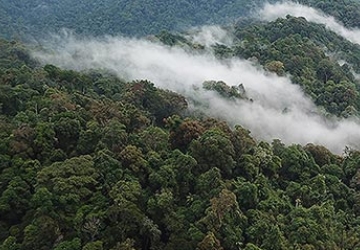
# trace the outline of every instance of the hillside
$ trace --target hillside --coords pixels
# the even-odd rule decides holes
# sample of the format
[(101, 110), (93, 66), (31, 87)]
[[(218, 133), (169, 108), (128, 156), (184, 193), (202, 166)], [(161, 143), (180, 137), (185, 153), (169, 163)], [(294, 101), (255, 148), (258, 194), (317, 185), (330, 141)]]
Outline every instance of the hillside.
[[(188, 116), (188, 105), (183, 97), (175, 93), (158, 89), (149, 81), (123, 82), (107, 72), (95, 71), (84, 73), (61, 69), (51, 65), (41, 66), (27, 59), (29, 55), (20, 44), (1, 41), (3, 62), (0, 66), (1, 137), (0, 150), (1, 165), (0, 186), (0, 249), (74, 249), (200, 249), (297, 249), (357, 249), (360, 243), (358, 186), (360, 153), (349, 149), (341, 156), (334, 155), (324, 147), (311, 144), (285, 146), (279, 139), (269, 143), (254, 140), (248, 131), (240, 126), (231, 129), (225, 122), (209, 117)], [(224, 84), (207, 82), (205, 86), (208, 91), (217, 90), (225, 98), (245, 98), (232, 93)]]
[(164, 29), (167, 30), (177, 30), (186, 29), (193, 26), (216, 23), (226, 23), (234, 20), (239, 17), (244, 15), (257, 1), (248, 2), (243, 0), (229, 1), (221, 1), (217, 0), (205, 1), (191, 1), (187, 0), (179, 1), (148, 1), (142, 0), (130, 1), (126, 0), (118, 1), (111, 0), (101, 1), (71, 1), (67, 0), (59, 1), (46, 1), (38, 0), (25, 3), (19, 0), (11, 1), (3, 0), (0, 5), (1, 20), (0, 25), (0, 29), (7, 38), (14, 37), (32, 36), (32, 38), (36, 38), (41, 34), (49, 32), (56, 32), (63, 28), (71, 29), (78, 33), (94, 35), (114, 35), (118, 34), (133, 35), (144, 35), (157, 33)]
[[(179, 32), (175, 30), (205, 23), (224, 22), (252, 8), (247, 1), (131, 1), (33, 1), (26, 3), (16, 1), (2, 1), (0, 8), (0, 26), (5, 36), (23, 37), (29, 31), (37, 41), (36, 45), (0, 39), (0, 250), (210, 250), (329, 250), (360, 249), (360, 43), (357, 26), (358, 1), (300, 1), (336, 16), (336, 29), (331, 28), (322, 14), (299, 5), (291, 6), (313, 15), (312, 21), (298, 15), (294, 16), (275, 13), (274, 18), (241, 18), (224, 27), (206, 26)], [(43, 38), (43, 32), (55, 31), (64, 27), (74, 29), (77, 34), (69, 33)], [(152, 33), (144, 38), (128, 38), (114, 34), (142, 35)], [(284, 5), (270, 5), (269, 12), (290, 6)]]
[[(0, 29), (2, 38), (14, 39), (36, 40), (51, 33), (55, 33), (64, 28), (73, 30), (78, 34), (83, 34), (95, 36), (102, 35), (125, 35), (140, 36), (158, 33), (162, 30), (178, 31), (206, 24), (227, 24), (235, 21), (240, 18), (249, 16), (265, 2), (276, 2), (276, 0), (268, 1), (259, 0), (253, 1), (236, 0), (232, 1), (228, 0), (194, 1), (189, 0), (175, 1), (151, 1), (139, 0), (133, 1), (125, 0), (117, 1), (113, 0), (99, 1), (71, 1), (67, 0), (57, 1), (49, 1), (37, 0), (26, 2), (19, 0), (2, 0), (0, 4)], [(352, 0), (341, 1), (331, 0), (322, 1), (304, 0), (299, 2), (318, 8), (335, 17), (349, 27), (355, 27), (359, 25), (360, 5), (358, 1)]]
[(265, 67), (279, 74), (290, 74), (293, 82), (299, 84), (313, 99), (316, 104), (324, 107), (327, 112), (340, 116), (347, 117), (352, 114), (359, 115), (360, 106), (359, 85), (353, 74), (352, 70), (360, 71), (360, 45), (351, 43), (342, 37), (328, 30), (322, 25), (307, 22), (304, 18), (289, 17), (285, 19), (281, 19), (261, 25), (257, 24), (244, 27), (238, 26), (236, 33), (239, 42), (233, 46), (233, 54), (241, 57), (250, 58), (255, 57)]
[(311, 0), (299, 0), (296, 2), (320, 9), (329, 15), (334, 17), (338, 20), (342, 22), (346, 27), (360, 27), (360, 15), (359, 17), (360, 9), (360, 2), (357, 0), (344, 0), (340, 1), (336, 0), (327, 0), (323, 1)]
[[(223, 29), (216, 27), (206, 27), (198, 30), (175, 34), (164, 32), (146, 39), (130, 39), (119, 37), (112, 37), (96, 39), (82, 39), (75, 36), (62, 37), (48, 43), (54, 45), (53, 49), (34, 54), (42, 62), (73, 70), (86, 70), (100, 68), (108, 70), (127, 81), (142, 79), (150, 80), (155, 86), (171, 90), (185, 96), (193, 110), (225, 120), (232, 126), (239, 124), (250, 130), (256, 139), (270, 142), (278, 137), (287, 145), (297, 143), (304, 145), (310, 142), (326, 146), (332, 151), (340, 154), (346, 146), (359, 148), (360, 131), (358, 122), (359, 116), (359, 45), (351, 42), (321, 24), (312, 23), (301, 17), (288, 16), (268, 22), (240, 22), (234, 27)], [(240, 96), (244, 93), (246, 98), (240, 99), (233, 98), (223, 99), (215, 94), (211, 95), (197, 90), (202, 88), (202, 83), (207, 81), (220, 83), (209, 87), (225, 92), (220, 95), (228, 96), (231, 91)], [(229, 91), (220, 85), (228, 85)]]

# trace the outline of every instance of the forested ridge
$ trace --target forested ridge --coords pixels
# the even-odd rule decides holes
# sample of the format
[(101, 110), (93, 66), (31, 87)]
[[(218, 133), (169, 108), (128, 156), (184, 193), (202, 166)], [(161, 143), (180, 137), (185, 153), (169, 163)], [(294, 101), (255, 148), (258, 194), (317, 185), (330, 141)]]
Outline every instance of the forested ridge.
[[(354, 76), (359, 73), (360, 65), (360, 46), (351, 42), (329, 30), (323, 25), (308, 22), (305, 18), (288, 16), (271, 22), (264, 22), (241, 20), (233, 27), (234, 44), (228, 45), (218, 43), (211, 46), (216, 56), (223, 59), (232, 58), (240, 58), (255, 61), (267, 70), (275, 73), (280, 76), (289, 75), (293, 83), (298, 84), (313, 100), (325, 116), (332, 115), (345, 118), (359, 115), (360, 105), (360, 89), (359, 80)], [(160, 41), (170, 46), (188, 46), (192, 48), (203, 49), (199, 44), (193, 44), (182, 35), (177, 33), (162, 32), (156, 36)]]
[[(153, 83), (145, 80), (125, 82), (105, 71), (79, 72), (61, 69), (52, 65), (41, 66), (28, 54), (28, 50), (18, 42), (9, 42), (1, 40), (0, 96), (1, 108), (1, 137), (0, 150), (1, 164), (0, 231), (1, 249), (227, 249), (359, 249), (359, 173), (360, 152), (347, 148), (341, 156), (335, 155), (322, 146), (310, 144), (285, 146), (279, 139), (269, 143), (255, 140), (247, 130), (238, 125), (233, 129), (223, 121), (203, 115), (195, 116), (189, 113), (185, 98), (173, 92), (156, 88)], [(213, 47), (219, 57), (234, 56), (252, 57), (258, 55), (259, 62), (279, 74), (294, 70), (283, 59), (285, 67), (272, 67), (272, 61), (282, 59), (255, 50), (217, 45)], [(264, 35), (277, 25), (280, 19), (261, 28), (258, 23), (256, 38), (244, 34), (253, 34), (251, 25), (237, 33), (239, 39), (263, 39), (274, 45), (276, 39)], [(351, 76), (333, 62), (309, 40), (304, 40), (313, 51), (316, 60), (327, 60), (338, 72), (339, 80), (352, 82)], [(247, 98), (220, 82), (205, 82), (203, 88), (217, 91), (225, 98)], [(322, 28), (307, 24), (302, 18), (289, 18), (280, 21), (286, 26), (309, 25), (308, 30)], [(162, 33), (159, 37), (176, 45), (185, 41), (181, 36)], [(313, 81), (324, 82), (323, 74), (312, 73)], [(314, 70), (318, 65), (310, 62), (308, 71)], [(330, 78), (326, 82), (338, 81)]]
[[(240, 16), (245, 15), (248, 10), (253, 6), (262, 1), (253, 1), (251, 2), (242, 0), (230, 1), (221, 1), (217, 0), (205, 1), (192, 1), (188, 0), (176, 1), (147, 1), (143, 0), (131, 1), (127, 0), (117, 1), (112, 0), (100, 1), (71, 1), (67, 0), (59, 1), (48, 1), (38, 0), (25, 3), (19, 0), (11, 1), (3, 0), (0, 5), (1, 20), (0, 25), (1, 29), (6, 37), (25, 38), (31, 37), (33, 33), (42, 34), (49, 32), (56, 32), (63, 28), (71, 29), (78, 33), (97, 35), (116, 35), (120, 34), (127, 35), (142, 35), (153, 34), (163, 30), (179, 30), (186, 29), (192, 26), (216, 23), (225, 23), (234, 20)], [(36, 35), (31, 38), (38, 38)]]
[[(328, 249), (341, 250), (360, 249), (360, 152), (355, 148), (345, 147), (341, 154), (335, 154), (325, 147), (311, 143), (304, 145), (286, 145), (279, 139), (267, 142), (255, 139), (256, 135), (239, 124), (232, 126), (222, 120), (202, 112), (192, 112), (197, 100), (190, 100), (177, 93), (156, 87), (156, 83), (143, 79), (128, 82), (102, 68), (80, 71), (68, 70), (49, 64), (44, 65), (32, 56), (32, 51), (42, 49), (16, 41), (0, 40), (0, 250), (131, 250), (150, 249), (247, 250)], [(290, 77), (293, 83), (299, 85), (317, 106), (321, 115), (325, 118), (359, 119), (360, 103), (360, 86), (356, 74), (360, 73), (360, 46), (350, 42), (330, 31), (323, 25), (311, 23), (304, 18), (288, 16), (271, 22), (240, 19), (229, 29), (234, 40), (232, 44), (213, 44), (210, 49), (219, 60), (238, 58), (250, 60), (270, 74)], [(40, 8), (54, 19), (40, 18), (36, 21), (53, 20), (45, 23), (51, 29), (63, 28), (66, 21), (73, 22), (76, 32), (97, 35), (108, 33), (142, 34), (153, 31), (158, 35), (148, 38), (172, 47), (179, 47), (195, 53), (208, 53), (205, 45), (192, 41), (187, 33), (159, 31), (164, 28), (175, 29), (174, 23), (163, 24), (154, 21), (141, 10), (157, 10), (162, 15), (156, 16), (165, 23), (180, 6), (188, 6), (180, 16), (182, 21), (190, 15), (185, 26), (208, 20), (204, 12), (212, 13), (215, 21), (226, 13), (237, 13), (235, 6), (245, 10), (249, 1), (178, 1), (167, 3), (166, 11), (156, 2), (120, 1), (115, 7), (110, 0), (99, 3), (58, 1), (2, 2), (0, 8), (1, 25), (11, 21), (13, 26), (0, 26), (5, 38), (29, 30), (41, 31), (34, 22), (35, 8)], [(358, 1), (336, 1), (300, 1), (332, 15), (349, 27), (357, 26)], [(221, 98), (232, 101), (238, 99), (254, 102), (247, 94), (247, 86), (229, 86), (223, 81), (208, 80), (203, 83), (203, 90), (215, 93)], [(108, 5), (118, 15), (129, 15), (127, 24), (120, 19), (97, 19), (109, 11)], [(131, 15), (143, 14), (138, 27), (132, 23)], [(62, 4), (72, 10), (72, 16), (67, 11), (61, 12)], [(87, 10), (81, 17), (74, 15), (80, 10)]]
[[(233, 54), (246, 58), (256, 58), (267, 69), (281, 75), (288, 73), (290, 74), (293, 82), (299, 84), (318, 106), (322, 106), (329, 113), (345, 117), (358, 114), (360, 107), (359, 85), (352, 72), (360, 69), (360, 46), (352, 43), (330, 31), (326, 29), (323, 25), (310, 23), (301, 17), (297, 18), (289, 16), (284, 19), (280, 18), (275, 21), (260, 25), (252, 25), (245, 28), (239, 26), (235, 32), (239, 41), (233, 48)], [(343, 61), (342, 65), (338, 61)]]
[(360, 22), (359, 18), (360, 6), (359, 1), (355, 0), (344, 0), (340, 1), (334, 0), (326, 0), (322, 1), (310, 0), (299, 0), (296, 2), (320, 9), (329, 15), (334, 17), (339, 20), (347, 27), (360, 27)]
[[(250, 1), (239, 0), (231, 1), (221, 1), (217, 0), (199, 1), (184, 0), (180, 1), (148, 1), (140, 0), (132, 1), (126, 0), (116, 1), (112, 0), (100, 1), (71, 1), (67, 0), (55, 1), (36, 0), (25, 2), (18, 0), (2, 0), (0, 4), (0, 24), (1, 36), (10, 39), (36, 40), (51, 33), (55, 33), (64, 28), (72, 30), (79, 34), (94, 35), (145, 35), (157, 33), (163, 30), (184, 30), (190, 27), (207, 24), (225, 24), (235, 21), (240, 18), (252, 15), (254, 11), (266, 2), (280, 2), (275, 0), (267, 1), (262, 0)], [(319, 1), (315, 0), (302, 0), (296, 1), (322, 10), (326, 13), (335, 17), (349, 27), (359, 27), (360, 3), (355, 0), (346, 0), (342, 1), (332, 0)]]

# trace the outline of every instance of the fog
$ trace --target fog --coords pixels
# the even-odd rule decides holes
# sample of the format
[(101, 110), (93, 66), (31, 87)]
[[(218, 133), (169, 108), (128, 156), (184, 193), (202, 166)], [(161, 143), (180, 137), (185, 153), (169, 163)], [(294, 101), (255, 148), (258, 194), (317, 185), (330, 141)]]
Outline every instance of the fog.
[(201, 44), (206, 46), (209, 47), (216, 44), (221, 44), (229, 46), (233, 45), (233, 43), (234, 37), (226, 30), (218, 26), (204, 26), (200, 27), (194, 28), (188, 31), (188, 35), (185, 35), (186, 38), (192, 42), (195, 43)]
[(351, 42), (356, 44), (360, 44), (360, 29), (349, 29), (345, 27), (338, 21), (334, 17), (326, 15), (322, 11), (306, 6), (302, 5), (298, 3), (290, 2), (277, 2), (279, 3), (272, 4), (268, 3), (257, 13), (258, 17), (264, 20), (271, 21), (276, 19), (280, 17), (284, 18), (287, 15), (298, 17), (304, 17), (307, 21), (325, 25), (328, 29), (343, 37)]
[[(281, 77), (265, 71), (260, 67), (249, 61), (234, 59), (223, 61), (218, 60), (209, 52), (202, 52), (190, 53), (188, 48), (171, 48), (155, 42), (119, 37), (93, 38), (82, 39), (71, 36), (59, 36), (45, 43), (54, 45), (51, 50), (46, 50), (33, 55), (44, 63), (49, 63), (68, 69), (81, 70), (100, 68), (112, 71), (124, 80), (147, 79), (151, 81), (158, 87), (172, 90), (184, 95), (190, 102), (195, 99), (202, 104), (198, 106), (190, 105), (193, 110), (199, 109), (209, 115), (224, 119), (231, 125), (239, 124), (251, 131), (252, 135), (259, 140), (265, 140), (270, 142), (274, 139), (278, 139), (287, 144), (303, 144), (312, 143), (324, 145), (334, 152), (340, 154), (344, 149), (346, 145), (355, 148), (359, 148), (360, 136), (360, 127), (357, 122), (348, 120), (329, 121), (316, 113), (316, 107), (297, 85), (292, 84), (288, 77)], [(248, 97), (254, 101), (236, 100), (226, 100), (213, 92), (202, 90), (202, 83), (207, 80), (221, 80), (232, 86), (242, 83), (246, 90)], [(205, 44), (223, 43), (225, 31), (218, 28), (212, 28), (208, 30), (202, 30), (203, 35), (194, 36), (194, 40), (199, 39)]]

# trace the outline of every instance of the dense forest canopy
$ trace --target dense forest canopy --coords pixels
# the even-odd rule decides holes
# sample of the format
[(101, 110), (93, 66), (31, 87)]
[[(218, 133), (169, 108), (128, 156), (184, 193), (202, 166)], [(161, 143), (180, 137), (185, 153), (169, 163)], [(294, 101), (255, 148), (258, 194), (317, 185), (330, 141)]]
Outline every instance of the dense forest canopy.
[(20, 0), (11, 1), (3, 0), (0, 5), (1, 21), (1, 30), (3, 30), (3, 35), (17, 37), (30, 36), (34, 33), (55, 32), (63, 28), (72, 29), (77, 33), (81, 33), (95, 35), (114, 34), (137, 35), (154, 34), (164, 29), (169, 30), (177, 30), (186, 29), (192, 26), (206, 24), (230, 22), (243, 15), (261, 1), (246, 1), (242, 0), (230, 1), (211, 0), (205, 1), (194, 1), (186, 0), (178, 1), (164, 0), (160, 1), (130, 0), (125, 0), (117, 1), (113, 0), (99, 1), (71, 1), (67, 0), (57, 1), (45, 1), (41, 0), (31, 1), (25, 3)]
[[(261, 25), (252, 25), (245, 28), (239, 26), (236, 30), (236, 35), (240, 41), (233, 48), (233, 53), (241, 57), (249, 58), (254, 57), (269, 70), (273, 71), (280, 75), (290, 73), (293, 81), (301, 86), (314, 100), (316, 104), (324, 107), (326, 111), (339, 116), (347, 116), (352, 115), (346, 112), (350, 111), (357, 115), (360, 107), (359, 85), (354, 77), (351, 67), (355, 70), (360, 70), (360, 48), (359, 44), (353, 44), (342, 37), (328, 30), (322, 25), (310, 23), (301, 17), (297, 18), (288, 16), (286, 19), (281, 19)], [(339, 64), (342, 59), (345, 63)], [(345, 97), (340, 94), (348, 95)]]
[[(163, 30), (185, 30), (192, 26), (208, 24), (223, 24), (235, 21), (239, 18), (252, 15), (256, 9), (266, 2), (279, 2), (275, 0), (266, 1), (262, 0), (249, 1), (245, 0), (217, 0), (197, 1), (185, 0), (177, 1), (165, 0), (159, 1), (137, 0), (118, 0), (72, 1), (68, 0), (54, 1), (35, 0), (26, 2), (19, 0), (2, 0), (0, 4), (0, 24), (1, 36), (10, 39), (16, 39), (37, 40), (41, 36), (56, 32), (63, 28), (70, 29), (78, 33), (90, 35), (145, 35), (157, 33)], [(359, 27), (359, 21), (360, 3), (354, 0), (346, 0), (342, 1), (330, 0), (319, 1), (315, 0), (302, 0), (298, 2), (318, 8), (335, 17), (347, 26), (352, 27)]]
[[(130, 249), (356, 249), (360, 245), (358, 188), (360, 153), (347, 148), (343, 156), (334, 155), (324, 147), (312, 144), (286, 146), (278, 140), (268, 143), (254, 140), (249, 131), (239, 126), (231, 129), (225, 122), (212, 118), (187, 116), (187, 101), (178, 94), (156, 88), (148, 81), (123, 82), (109, 73), (98, 71), (83, 73), (58, 68), (52, 65), (41, 66), (31, 59), (21, 44), (1, 41), (2, 61), (0, 67), (1, 136), (0, 151), (1, 162), (0, 231), (1, 249)], [(203, 85), (209, 91), (218, 91), (225, 98), (246, 98), (241, 89), (234, 91), (221, 82), (208, 82)]]
[(334, 17), (339, 20), (347, 27), (360, 27), (360, 21), (359, 17), (360, 7), (360, 2), (357, 0), (344, 0), (340, 1), (336, 0), (320, 0), (322, 1), (314, 0), (298, 0), (299, 3), (303, 4), (320, 9), (329, 15)]
[[(195, 93), (190, 98), (173, 91), (157, 87), (159, 83), (145, 79), (127, 80), (109, 67), (84, 67), (82, 71), (62, 68), (54, 64), (44, 64), (39, 53), (64, 59), (66, 53), (56, 57), (58, 51), (47, 51), (15, 41), (0, 40), (0, 250), (103, 250), (178, 249), (217, 250), (360, 249), (360, 151), (342, 144), (343, 152), (335, 154), (325, 147), (314, 143), (286, 145), (278, 137), (266, 142), (256, 139), (256, 135), (240, 124), (233, 125), (207, 112), (209, 105), (196, 98), (201, 93), (212, 93), (206, 96), (234, 105), (255, 105), (263, 100), (253, 97), (248, 84), (231, 85), (221, 79), (207, 79), (190, 89)], [(358, 121), (360, 108), (360, 46), (329, 30), (324, 25), (308, 22), (305, 18), (289, 16), (269, 22), (240, 19), (227, 30), (233, 42), (202, 44), (200, 39), (192, 39), (192, 34), (156, 30), (176, 28), (220, 19), (226, 12), (230, 15), (250, 9), (249, 1), (195, 1), (151, 2), (125, 1), (93, 3), (82, 1), (36, 1), (25, 3), (18, 1), (3, 1), (0, 6), (1, 29), (4, 36), (22, 35), (29, 31), (39, 33), (64, 27), (72, 28), (81, 33), (96, 35), (107, 33), (143, 34), (155, 32), (147, 41), (127, 40), (127, 44), (153, 45), (161, 51), (174, 52), (179, 61), (183, 55), (208, 59), (230, 68), (232, 60), (247, 60), (246, 68), (273, 81), (280, 79), (297, 89), (316, 105), (315, 113), (325, 121)], [(357, 26), (359, 1), (300, 1), (332, 15), (349, 27)], [(86, 43), (82, 43), (85, 54), (79, 49), (68, 56), (79, 64), (96, 60)], [(103, 47), (113, 56), (110, 61), (117, 67), (123, 66), (108, 47)], [(345, 136), (357, 138), (359, 125), (355, 122), (353, 133)], [(135, 54), (145, 62), (145, 46)], [(176, 82), (186, 82), (187, 76), (183, 74)], [(108, 19), (109, 14), (129, 18)], [(280, 110), (285, 115), (294, 111), (286, 109)], [(96, 40), (89, 43), (99, 45), (103, 40)], [(132, 19), (139, 12), (144, 18)], [(39, 8), (43, 16), (35, 17)], [(172, 24), (167, 21), (179, 15)], [(158, 11), (147, 15), (144, 11)], [(147, 18), (155, 17), (163, 23)], [(211, 13), (211, 19), (204, 13)]]

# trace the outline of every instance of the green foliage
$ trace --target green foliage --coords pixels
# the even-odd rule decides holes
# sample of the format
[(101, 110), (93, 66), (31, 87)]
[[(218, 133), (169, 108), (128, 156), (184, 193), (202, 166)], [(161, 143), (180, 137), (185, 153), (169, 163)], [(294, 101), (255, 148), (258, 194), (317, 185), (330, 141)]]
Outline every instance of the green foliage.
[(197, 140), (193, 141), (190, 147), (190, 151), (193, 157), (197, 160), (198, 164), (198, 172), (204, 172), (211, 168), (216, 168), (220, 169), (224, 177), (228, 177), (231, 176), (235, 163), (234, 159), (233, 159), (235, 152), (232, 144), (225, 134), (218, 130), (209, 130), (203, 133)]
[(16, 243), (16, 238), (12, 236), (9, 236), (8, 238), (4, 240), (4, 241), (0, 247), (1, 250), (19, 250), (21, 246), (19, 245), (21, 244)]
[[(250, 24), (246, 26), (240, 23), (235, 27), (235, 34), (239, 41), (233, 47), (234, 54), (241, 57), (256, 59), (267, 70), (275, 73), (279, 75), (290, 74), (293, 82), (300, 85), (309, 96), (312, 97), (316, 104), (325, 108), (327, 112), (339, 116), (348, 117), (357, 114), (360, 108), (359, 95), (360, 88), (351, 72), (349, 64), (353, 66), (356, 71), (360, 65), (360, 47), (329, 31), (324, 26), (308, 22), (302, 17), (294, 17), (288, 16), (284, 19), (280, 18), (272, 22)], [(338, 62), (339, 59), (346, 61), (345, 65), (340, 66)]]
[(88, 243), (81, 249), (84, 250), (103, 250), (103, 242), (99, 241), (95, 241), (95, 242)]
[[(0, 28), (3, 32), (3, 36), (10, 38), (25, 38), (35, 33), (43, 33), (57, 31), (65, 28), (74, 30), (78, 33), (96, 35), (113, 34), (144, 35), (157, 33), (163, 30), (178, 30), (204, 24), (218, 23), (222, 23), (234, 20), (242, 15), (244, 15), (255, 5), (262, 2), (261, 0), (251, 1), (237, 0), (232, 2), (216, 0), (204, 1), (192, 1), (188, 0), (178, 1), (173, 1), (167, 0), (162, 2), (141, 0), (136, 2), (128, 0), (116, 1), (112, 0), (91, 3), (84, 1), (77, 2), (66, 0), (59, 2), (55, 1), (45, 2), (37, 0), (25, 4), (17, 0), (15, 1), (4, 1), (0, 8), (1, 24)], [(160, 35), (161, 39), (169, 43), (173, 43), (173, 38), (165, 33)]]
[[(35, 68), (28, 60), (20, 61), (25, 67), (17, 65), (19, 58), (1, 51), (11, 63), (0, 71), (0, 118), (0, 249), (20, 250), (25, 249), (69, 249), (73, 250), (88, 249), (130, 250), (143, 249), (358, 249), (360, 240), (359, 228), (360, 202), (360, 152), (347, 149), (342, 156), (334, 155), (322, 145), (285, 145), (279, 140), (274, 140), (272, 144), (256, 141), (247, 130), (238, 125), (233, 128), (214, 118), (186, 117), (187, 104), (183, 96), (167, 91), (158, 89), (150, 81), (123, 82), (108, 74), (96, 72), (82, 73), (64, 70), (50, 65)], [(291, 72), (299, 83), (306, 85), (307, 80), (314, 83), (307, 89), (319, 103), (333, 102), (327, 109), (336, 114), (349, 111), (346, 106), (357, 106), (358, 88), (350, 77), (319, 49), (314, 41), (290, 33), (298, 27), (298, 32), (314, 32), (319, 30), (301, 19), (289, 19), (273, 22), (251, 35), (243, 33), (249, 41), (263, 41), (277, 50), (258, 54), (260, 62), (269, 70), (282, 75), (282, 62), (285, 72)], [(205, 88), (216, 91), (225, 98), (243, 98), (244, 90), (231, 88), (222, 82), (207, 82)], [(297, 43), (306, 46), (305, 50), (285, 50), (282, 45), (292, 46)], [(254, 48), (233, 48), (237, 52), (251, 55), (258, 50)], [(281, 39), (272, 33), (280, 21), (285, 29), (277, 34)], [(3, 42), (5, 50), (20, 45)], [(296, 68), (288, 58), (293, 58), (301, 69)], [(78, 79), (84, 79), (86, 86), (79, 84)]]
[(333, 16), (341, 21), (345, 26), (350, 27), (359, 27), (359, 17), (358, 15), (360, 11), (360, 6), (358, 1), (354, 0), (345, 0), (340, 2), (335, 0), (324, 0), (320, 1), (312, 0), (300, 0), (297, 2), (304, 4), (321, 9), (323, 11), (329, 15)]
[(246, 96), (246, 92), (242, 84), (236, 87), (234, 86), (230, 87), (225, 83), (221, 81), (205, 81), (203, 84), (203, 88), (207, 90), (210, 90), (215, 91), (222, 96), (226, 98), (230, 98), (247, 99)]
[(53, 249), (55, 250), (80, 250), (81, 248), (81, 242), (79, 238), (74, 238), (73, 240), (69, 241), (64, 241), (62, 242)]
[(220, 242), (212, 232), (209, 232), (204, 238), (198, 245), (198, 249), (201, 250), (211, 249), (212, 250), (223, 250), (223, 248), (221, 246)]

